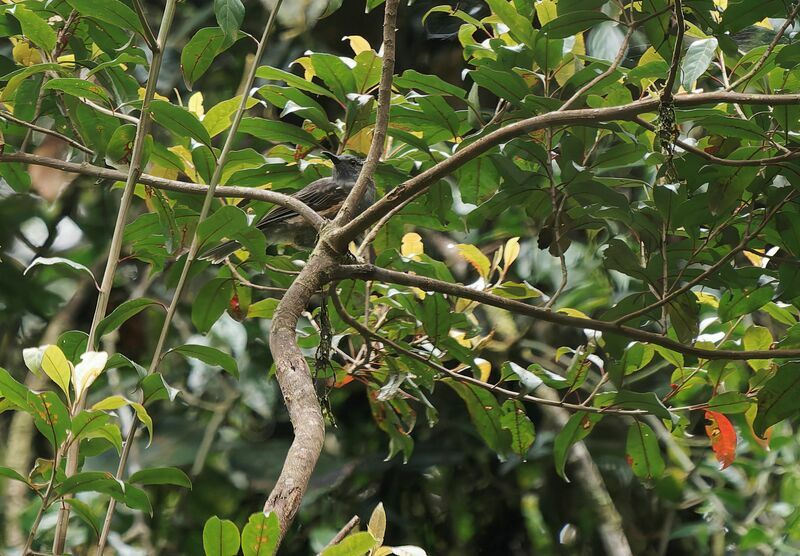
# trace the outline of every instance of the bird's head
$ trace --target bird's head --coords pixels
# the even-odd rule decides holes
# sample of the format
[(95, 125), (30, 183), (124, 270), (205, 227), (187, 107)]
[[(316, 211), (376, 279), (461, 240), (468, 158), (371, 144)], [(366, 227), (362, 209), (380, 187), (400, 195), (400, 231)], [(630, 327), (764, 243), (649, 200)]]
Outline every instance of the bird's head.
[(323, 151), (323, 154), (332, 160), (334, 168), (333, 173), (333, 178), (337, 180), (355, 181), (359, 174), (364, 163), (364, 159), (351, 155), (337, 155), (328, 151)]

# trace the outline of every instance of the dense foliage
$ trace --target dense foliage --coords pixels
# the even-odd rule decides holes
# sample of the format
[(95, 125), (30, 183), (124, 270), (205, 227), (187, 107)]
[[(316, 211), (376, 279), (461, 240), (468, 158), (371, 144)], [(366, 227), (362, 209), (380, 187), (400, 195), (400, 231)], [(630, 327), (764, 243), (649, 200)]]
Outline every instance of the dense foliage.
[[(0, 6), (0, 141), (0, 407), (3, 544), (11, 550), (87, 554), (99, 543), (120, 554), (247, 554), (320, 552), (354, 514), (370, 522), (326, 554), (510, 553), (698, 554), (800, 552), (800, 456), (794, 430), (800, 392), (800, 50), (797, 2), (712, 0), (495, 0), (403, 5), (395, 26), (389, 1), (382, 35), (383, 1), (340, 1), (145, 3), (135, 0), (25, 0)], [(373, 157), (379, 201), (370, 211), (321, 227), (316, 248), (274, 244), (251, 225), (288, 194), (332, 172), (323, 150)], [(292, 413), (293, 403), (327, 420), (324, 446), (293, 452), (315, 429)], [(197, 256), (227, 238), (244, 246), (223, 265), (212, 265)], [(273, 345), (281, 326), (290, 329), (306, 361), (301, 366)], [(281, 473), (294, 465), (315, 471), (286, 501)], [(310, 370), (317, 391), (311, 408), (301, 404)]]

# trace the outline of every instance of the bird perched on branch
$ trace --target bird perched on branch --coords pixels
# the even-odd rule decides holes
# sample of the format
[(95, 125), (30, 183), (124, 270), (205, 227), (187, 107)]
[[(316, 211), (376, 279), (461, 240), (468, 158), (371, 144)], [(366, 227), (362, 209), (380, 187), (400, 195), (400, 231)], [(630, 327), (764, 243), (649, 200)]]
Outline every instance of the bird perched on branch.
[[(321, 216), (330, 219), (336, 216), (343, 203), (353, 188), (364, 163), (364, 159), (350, 155), (338, 155), (324, 150), (324, 155), (333, 161), (333, 173), (331, 177), (318, 179), (291, 195), (304, 203)], [(268, 244), (291, 244), (301, 246), (311, 246), (316, 238), (316, 231), (302, 216), (288, 208), (277, 206), (265, 215), (255, 226), (265, 234)], [(240, 247), (239, 243), (231, 240), (210, 250), (199, 258), (217, 263), (221, 262)], [(371, 179), (362, 198), (357, 206), (356, 213), (366, 210), (375, 202), (375, 184)]]

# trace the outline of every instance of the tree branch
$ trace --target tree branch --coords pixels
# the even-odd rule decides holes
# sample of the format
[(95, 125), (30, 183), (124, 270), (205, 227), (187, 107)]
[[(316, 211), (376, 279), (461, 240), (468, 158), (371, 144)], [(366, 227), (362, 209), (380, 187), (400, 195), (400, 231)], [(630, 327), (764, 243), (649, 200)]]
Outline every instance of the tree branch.
[[(676, 139), (674, 144), (686, 151), (701, 157), (715, 164), (737, 167), (764, 166), (783, 163), (784, 162), (800, 158), (800, 151), (795, 150), (781, 155), (759, 159), (753, 159), (735, 160), (718, 157), (678, 139)], [(652, 132), (656, 132), (656, 126), (639, 117), (635, 117), (633, 121)]]
[(687, 345), (656, 333), (611, 322), (588, 318), (575, 317), (529, 305), (520, 301), (505, 298), (459, 284), (455, 284), (418, 275), (395, 271), (369, 264), (341, 265), (333, 274), (333, 279), (355, 278), (363, 280), (368, 279), (420, 288), (425, 291), (434, 291), (467, 299), (552, 323), (580, 329), (586, 329), (622, 335), (628, 338), (658, 345), (679, 353), (711, 360), (735, 360), (789, 358), (800, 357), (800, 349), (741, 350), (708, 349)]
[[(315, 229), (319, 229), (326, 221), (308, 206), (294, 197), (274, 191), (238, 186), (218, 186), (214, 193), (215, 197), (230, 198), (238, 198), (268, 202), (288, 208), (296, 212), (306, 219)], [(0, 162), (17, 162), (43, 166), (97, 178), (118, 181), (126, 180), (126, 174), (120, 171), (104, 168), (87, 163), (76, 163), (24, 153), (0, 154)], [(138, 179), (138, 183), (163, 190), (194, 194), (206, 194), (209, 186), (176, 180), (172, 180), (146, 174), (141, 174)]]
[(792, 25), (800, 10), (800, 1), (795, 4), (791, 12), (788, 14), (786, 19), (765, 51), (760, 58), (751, 68), (747, 73), (726, 87), (726, 90), (732, 90), (742, 84), (746, 85), (758, 71), (762, 68), (773, 51), (780, 41), (788, 27)]
[[(332, 238), (337, 245), (351, 241), (395, 207), (417, 194), (425, 190), (437, 181), (493, 147), (527, 133), (554, 126), (594, 123), (618, 120), (630, 120), (643, 113), (656, 111), (661, 103), (660, 98), (648, 98), (624, 105), (605, 108), (568, 110), (537, 115), (508, 125), (492, 132), (460, 149), (451, 156), (393, 189), (366, 211), (332, 233)], [(675, 107), (689, 107), (707, 104), (730, 103), (761, 105), (791, 105), (800, 103), (800, 94), (784, 95), (764, 95), (716, 91), (716, 92), (676, 95), (673, 99)]]
[(682, 6), (681, 0), (674, 0), (674, 10), (677, 23), (676, 40), (670, 65), (668, 76), (661, 94), (661, 102), (665, 104), (670, 104), (673, 99), (673, 90), (680, 64), (680, 58), (685, 28)]
[[(369, 183), (373, 178), (378, 163), (383, 153), (388, 126), (392, 91), (391, 91), (395, 61), (396, 42), (395, 41), (397, 16), (399, 0), (386, 0), (385, 5), (383, 28), (383, 57), (381, 75), (378, 92), (378, 104), (374, 129), (369, 151), (365, 162), (354, 186), (344, 203), (335, 220), (336, 225), (341, 225), (350, 222), (353, 212), (363, 196)], [(340, 250), (343, 244), (335, 246)]]
[(0, 118), (4, 119), (22, 126), (34, 131), (49, 135), (57, 138), (73, 147), (78, 149), (88, 154), (93, 155), (93, 151), (78, 141), (68, 137), (54, 130), (42, 127), (18, 118), (17, 118), (5, 109), (0, 109)]

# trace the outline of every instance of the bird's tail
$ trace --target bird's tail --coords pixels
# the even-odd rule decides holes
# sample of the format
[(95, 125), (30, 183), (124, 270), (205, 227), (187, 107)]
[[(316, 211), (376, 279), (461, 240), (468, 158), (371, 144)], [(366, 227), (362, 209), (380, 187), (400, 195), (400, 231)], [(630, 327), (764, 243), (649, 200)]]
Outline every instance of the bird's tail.
[(222, 262), (228, 256), (240, 248), (240, 243), (233, 241), (228, 241), (204, 253), (200, 258), (202, 260), (208, 260), (215, 264)]

